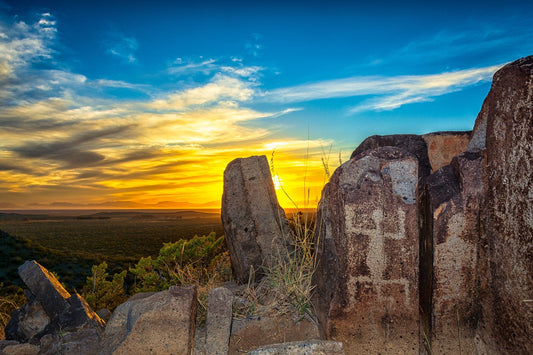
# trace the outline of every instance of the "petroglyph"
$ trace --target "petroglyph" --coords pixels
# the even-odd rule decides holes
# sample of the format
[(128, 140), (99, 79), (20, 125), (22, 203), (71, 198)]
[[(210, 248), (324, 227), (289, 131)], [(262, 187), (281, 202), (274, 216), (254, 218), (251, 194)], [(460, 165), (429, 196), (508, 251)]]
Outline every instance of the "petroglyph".
[(366, 228), (354, 223), (356, 217), (357, 209), (355, 205), (345, 205), (346, 217), (346, 230), (352, 238), (359, 236), (365, 236), (369, 238), (368, 252), (366, 258), (366, 264), (370, 272), (370, 277), (364, 276), (351, 277), (349, 281), (350, 286), (354, 286), (359, 282), (375, 287), (378, 301), (396, 301), (391, 297), (384, 297), (382, 291), (383, 285), (399, 285), (403, 286), (405, 297), (405, 306), (409, 307), (409, 283), (407, 279), (403, 278), (390, 280), (384, 279), (383, 275), (387, 265), (384, 242), (386, 238), (396, 240), (404, 239), (406, 234), (405, 227), (405, 212), (399, 208), (397, 211), (397, 230), (394, 232), (386, 232), (384, 226), (385, 221), (382, 209), (374, 210), (372, 214), (372, 221), (373, 228)]

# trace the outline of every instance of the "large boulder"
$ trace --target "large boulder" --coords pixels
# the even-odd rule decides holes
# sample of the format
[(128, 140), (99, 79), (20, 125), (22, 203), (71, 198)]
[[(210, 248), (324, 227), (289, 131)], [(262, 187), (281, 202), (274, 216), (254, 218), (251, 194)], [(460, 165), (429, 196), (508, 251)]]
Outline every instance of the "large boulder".
[(367, 138), (352, 152), (351, 159), (368, 150), (388, 146), (397, 147), (406, 151), (414, 155), (418, 161), (418, 169), (419, 179), (423, 179), (431, 173), (432, 167), (428, 153), (428, 148), (425, 139), (421, 136), (413, 134), (398, 134), (396, 135), (384, 135), (386, 136), (375, 135)]
[(482, 252), (485, 240), (480, 227), (480, 215), (483, 198), (483, 186), (482, 181), (484, 162), (484, 155), (480, 152), (475, 153), (465, 152), (453, 159), (451, 164), (438, 170), (428, 178), (421, 194), (420, 210), (422, 223), (422, 231), (420, 247), (420, 285), (421, 322), (425, 339), (431, 342), (431, 354), (475, 353), (475, 336), (481, 314), (479, 298), (479, 285), (481, 281), (480, 264), (477, 256)]
[(221, 215), (235, 278), (241, 282), (247, 282), (252, 270), (258, 280), (264, 274), (264, 268), (268, 268), (276, 265), (278, 258), (283, 258), (287, 256), (293, 239), (286, 216), (277, 199), (266, 156), (251, 156), (253, 157), (236, 159), (229, 163), (224, 173), (224, 186)]
[(342, 342), (347, 353), (395, 353), (416, 354), (419, 348), (418, 260), (419, 237), (417, 208), (418, 174), (419, 162), (415, 156), (400, 148), (387, 146), (360, 153), (337, 169), (324, 189), (318, 210), (316, 236), (318, 265), (314, 278), (316, 289), (315, 307), (321, 327), (322, 336)]
[(102, 333), (106, 323), (92, 310), (84, 299), (76, 293), (72, 295), (66, 291), (54, 275), (35, 261), (26, 261), (19, 269), (19, 273), (23, 281), (28, 287), (26, 294), (29, 302), (13, 312), (10, 320), (5, 329), (6, 338), (23, 342), (38, 343), (41, 337), (48, 334), (70, 333), (93, 328), (98, 334)]
[(191, 354), (194, 340), (194, 326), (197, 302), (196, 286), (180, 287), (172, 286), (169, 290), (155, 293), (143, 294), (134, 296), (124, 303), (118, 306), (107, 325), (99, 354), (105, 355), (112, 354)]
[(533, 55), (508, 64), (494, 75), (492, 87), (484, 103), (476, 123), (479, 141), (470, 147), (483, 146), (483, 126), (486, 126), (487, 182), (486, 207), (488, 254), (491, 278), (484, 304), (482, 338), (495, 353), (533, 353), (533, 308), (530, 303), (533, 297), (533, 106)]
[(427, 153), (433, 173), (434, 172), (444, 166), (449, 165), (453, 158), (466, 150), (470, 141), (472, 131), (459, 131), (455, 132), (437, 132), (425, 134), (421, 136), (427, 144)]

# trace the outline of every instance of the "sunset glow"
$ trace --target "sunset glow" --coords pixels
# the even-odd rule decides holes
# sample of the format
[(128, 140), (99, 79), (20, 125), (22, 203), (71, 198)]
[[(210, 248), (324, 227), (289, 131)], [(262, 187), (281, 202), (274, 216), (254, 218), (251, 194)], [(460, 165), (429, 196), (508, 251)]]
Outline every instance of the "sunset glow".
[[(282, 207), (315, 207), (329, 175), (345, 160), (363, 139), (370, 135), (471, 129), (494, 72), (505, 63), (533, 53), (532, 5), (509, 6), (504, 9), (488, 1), (482, 14), (458, 3), (411, 8), (350, 3), (303, 2), (246, 4), (238, 2), (218, 3), (208, 1), (201, 6), (183, 2), (112, 2), (0, 0), (0, 209), (95, 208), (220, 208), (224, 168), (235, 158), (259, 155), (274, 156), (274, 182)], [(432, 16), (440, 7), (454, 10), (454, 19)]]

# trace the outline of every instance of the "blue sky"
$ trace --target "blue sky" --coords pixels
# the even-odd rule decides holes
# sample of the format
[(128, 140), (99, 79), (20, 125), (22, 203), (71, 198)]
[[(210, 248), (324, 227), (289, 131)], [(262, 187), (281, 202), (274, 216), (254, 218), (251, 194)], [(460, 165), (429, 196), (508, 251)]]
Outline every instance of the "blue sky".
[(288, 189), (298, 195), (302, 180), (313, 188), (310, 199), (317, 199), (324, 179), (323, 159), (333, 168), (346, 159), (363, 139), (373, 134), (422, 133), (443, 130), (470, 130), (489, 88), (493, 73), (504, 64), (533, 53), (533, 2), (527, 1), (441, 2), (366, 2), (350, 1), (261, 2), (105, 1), (17, 1), (0, 1), (0, 190), (0, 208), (91, 207), (217, 207), (222, 190), (221, 177), (225, 164), (237, 157), (275, 152), (276, 173)]

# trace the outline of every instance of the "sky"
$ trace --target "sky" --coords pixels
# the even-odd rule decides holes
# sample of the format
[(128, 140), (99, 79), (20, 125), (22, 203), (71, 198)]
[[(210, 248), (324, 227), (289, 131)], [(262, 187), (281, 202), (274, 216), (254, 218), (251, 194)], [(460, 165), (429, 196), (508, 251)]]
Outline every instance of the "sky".
[(53, 1), (0, 0), (0, 209), (95, 208), (219, 208), (223, 187), (223, 173), (227, 164), (236, 158), (265, 154), (271, 164), (280, 202), (285, 207), (312, 207), (318, 202), (322, 186), (340, 163), (346, 161), (358, 144), (368, 136), (404, 133), (421, 134), (437, 131), (471, 130), (484, 99), (490, 88), (492, 76), (502, 65), (533, 53), (533, 1), (394, 1), (186, 1)]

